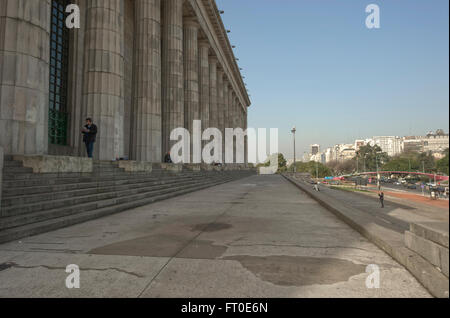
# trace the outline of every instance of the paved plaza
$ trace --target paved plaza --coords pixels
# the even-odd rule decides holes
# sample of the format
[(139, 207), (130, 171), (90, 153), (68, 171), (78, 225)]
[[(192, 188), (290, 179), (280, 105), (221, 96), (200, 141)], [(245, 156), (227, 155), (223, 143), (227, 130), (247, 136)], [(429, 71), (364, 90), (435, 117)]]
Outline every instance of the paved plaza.
[[(251, 177), (92, 221), (14, 242), (0, 245), (0, 297), (247, 297), (430, 297), (428, 293), (409, 272), (378, 248), (279, 175)], [(69, 289), (65, 287), (66, 267), (71, 263), (80, 267), (80, 289)], [(366, 288), (366, 266), (374, 264), (380, 268), (380, 289)]]

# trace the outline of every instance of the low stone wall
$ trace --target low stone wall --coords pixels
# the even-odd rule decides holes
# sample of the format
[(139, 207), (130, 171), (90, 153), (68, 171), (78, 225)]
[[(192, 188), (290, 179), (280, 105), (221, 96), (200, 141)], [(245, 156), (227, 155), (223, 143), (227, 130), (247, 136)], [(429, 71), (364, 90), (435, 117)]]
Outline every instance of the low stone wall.
[(184, 171), (183, 170), (183, 165), (179, 164), (178, 164), (163, 163), (159, 164), (161, 168), (162, 169), (167, 171), (176, 173)]
[(388, 254), (399, 263), (405, 267), (434, 297), (445, 298), (449, 298), (449, 279), (439, 269), (416, 252), (408, 248), (405, 244), (405, 239), (404, 234), (399, 233), (377, 224), (370, 215), (361, 212), (357, 209), (345, 204), (341, 201), (326, 195), (326, 193), (315, 191), (312, 186), (302, 181), (293, 178), (293, 173), (285, 173), (284, 177), (320, 204)]
[(196, 172), (202, 171), (202, 167), (201, 164), (185, 164), (183, 168), (190, 171), (198, 171)]
[(434, 266), (438, 268), (445, 276), (449, 277), (449, 227), (448, 223), (438, 222), (426, 222), (422, 223), (414, 223), (410, 225), (410, 231), (405, 231), (405, 245), (411, 250), (419, 254), (420, 255)]
[(153, 171), (153, 163), (149, 162), (128, 161), (119, 161), (119, 168), (123, 169), (127, 172), (147, 172), (149, 173)]
[(93, 170), (93, 160), (88, 158), (78, 157), (60, 156), (38, 155), (14, 155), (12, 160), (21, 161), (24, 167), (32, 168), (34, 173), (91, 173)]

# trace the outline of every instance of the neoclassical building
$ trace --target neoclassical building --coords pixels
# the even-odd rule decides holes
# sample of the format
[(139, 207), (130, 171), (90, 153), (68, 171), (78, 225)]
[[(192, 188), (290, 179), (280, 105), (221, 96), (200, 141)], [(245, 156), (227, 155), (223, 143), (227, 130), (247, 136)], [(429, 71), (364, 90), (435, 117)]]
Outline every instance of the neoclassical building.
[[(174, 128), (184, 127), (192, 132), (192, 120), (202, 120), (203, 128), (211, 127), (226, 128), (247, 127), (247, 109), (250, 105), (249, 97), (218, 9), (215, 0), (0, 0), (0, 145), (6, 154), (30, 154), (86, 156), (80, 131), (86, 117), (92, 117), (99, 129), (94, 155), (96, 159), (109, 160), (123, 157), (139, 161), (160, 162), (171, 146), (170, 133)], [(72, 3), (80, 6), (81, 24), (79, 29), (68, 29), (65, 23), (66, 17), (65, 8)]]

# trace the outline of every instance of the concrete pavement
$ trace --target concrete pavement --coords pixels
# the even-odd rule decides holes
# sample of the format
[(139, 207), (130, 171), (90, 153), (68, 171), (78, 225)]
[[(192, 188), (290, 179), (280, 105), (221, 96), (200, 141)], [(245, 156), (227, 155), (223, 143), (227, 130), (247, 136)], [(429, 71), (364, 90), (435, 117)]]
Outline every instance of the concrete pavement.
[[(81, 224), (25, 239), (21, 241), (0, 245), (0, 297), (238, 297), (431, 297), (410, 273), (382, 251), (279, 175), (252, 177)], [(80, 290), (65, 288), (66, 268), (68, 264), (77, 264), (81, 270)], [(374, 263), (380, 267), (380, 289), (367, 289), (365, 282), (367, 278), (366, 267)]]

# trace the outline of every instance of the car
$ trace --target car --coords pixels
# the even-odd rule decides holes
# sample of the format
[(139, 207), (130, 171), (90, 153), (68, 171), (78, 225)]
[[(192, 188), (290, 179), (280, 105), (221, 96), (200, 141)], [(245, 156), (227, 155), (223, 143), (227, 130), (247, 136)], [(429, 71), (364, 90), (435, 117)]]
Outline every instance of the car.
[(417, 186), (414, 184), (408, 184), (407, 187), (407, 189), (417, 189)]

